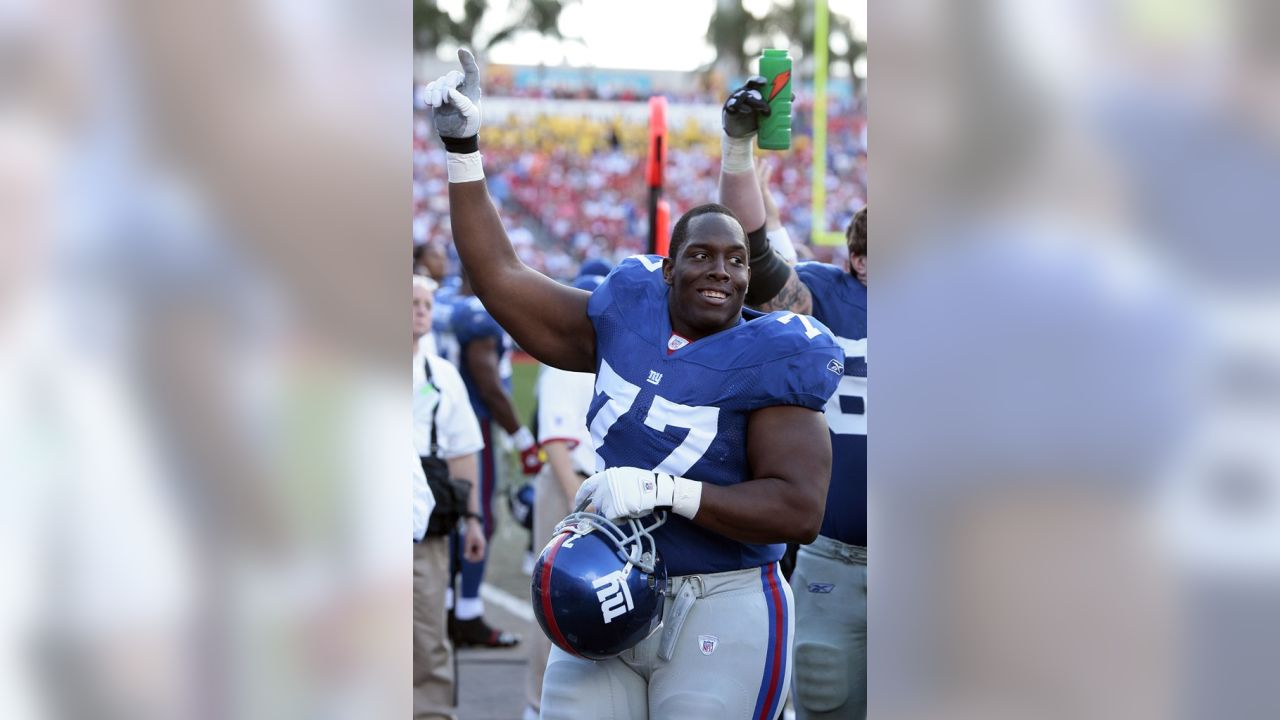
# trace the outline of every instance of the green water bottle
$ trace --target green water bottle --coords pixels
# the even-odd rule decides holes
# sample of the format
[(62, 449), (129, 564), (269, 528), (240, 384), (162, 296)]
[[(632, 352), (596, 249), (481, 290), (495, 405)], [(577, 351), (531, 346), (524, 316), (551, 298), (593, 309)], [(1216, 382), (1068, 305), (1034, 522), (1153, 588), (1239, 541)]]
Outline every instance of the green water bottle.
[(759, 73), (768, 81), (764, 89), (765, 97), (771, 108), (771, 115), (761, 119), (757, 140), (758, 147), (762, 149), (779, 150), (789, 149), (791, 144), (791, 116), (792, 96), (791, 81), (792, 61), (786, 49), (765, 49), (759, 63)]

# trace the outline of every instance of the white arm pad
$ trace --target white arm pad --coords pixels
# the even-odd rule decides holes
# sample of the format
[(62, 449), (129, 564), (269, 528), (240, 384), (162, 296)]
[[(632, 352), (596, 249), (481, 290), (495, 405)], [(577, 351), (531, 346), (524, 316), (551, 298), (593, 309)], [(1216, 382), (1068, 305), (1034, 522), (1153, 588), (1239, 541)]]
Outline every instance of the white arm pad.
[(447, 153), (447, 165), (448, 179), (450, 183), (470, 182), (485, 179), (482, 163), (482, 155), (478, 152), (473, 153)]
[(692, 520), (700, 508), (701, 492), (703, 486), (701, 482), (681, 477), (673, 477), (674, 490), (671, 504), (673, 513)]
[(770, 243), (770, 247), (790, 265), (794, 265), (798, 258), (794, 245), (785, 227), (780, 227), (766, 232)]
[(721, 171), (728, 173), (745, 173), (754, 171), (753, 148), (753, 137), (737, 138), (722, 134), (721, 138), (722, 150), (722, 158)]
[(534, 438), (530, 430), (526, 427), (522, 426), (511, 436), (513, 442), (517, 449), (522, 452), (533, 446), (535, 442)]

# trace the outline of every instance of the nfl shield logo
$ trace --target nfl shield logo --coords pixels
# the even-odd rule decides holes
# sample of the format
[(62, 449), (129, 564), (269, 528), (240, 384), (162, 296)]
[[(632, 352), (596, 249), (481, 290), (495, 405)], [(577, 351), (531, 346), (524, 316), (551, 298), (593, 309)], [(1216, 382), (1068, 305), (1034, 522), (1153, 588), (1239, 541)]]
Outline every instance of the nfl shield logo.
[(718, 639), (716, 636), (708, 635), (700, 635), (699, 638), (700, 648), (703, 655), (711, 655), (715, 650), (718, 643)]

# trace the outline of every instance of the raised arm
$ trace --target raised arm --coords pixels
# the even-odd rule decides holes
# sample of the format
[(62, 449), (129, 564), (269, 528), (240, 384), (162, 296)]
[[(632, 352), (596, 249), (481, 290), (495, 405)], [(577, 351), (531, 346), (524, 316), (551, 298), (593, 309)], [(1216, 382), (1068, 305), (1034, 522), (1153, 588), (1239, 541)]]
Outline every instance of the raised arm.
[[(770, 234), (771, 243), (773, 239), (772, 233), (783, 228), (780, 213), (770, 187), (770, 182), (775, 168), (773, 163), (765, 157), (754, 163), (758, 184), (762, 198), (766, 217), (766, 229)], [(794, 250), (792, 250), (792, 258), (788, 261), (794, 265)], [(786, 259), (786, 253), (781, 252), (781, 249), (775, 249), (782, 253)]]
[[(767, 159), (756, 160), (757, 175), (766, 215), (766, 229), (771, 245), (787, 262), (788, 266), (794, 266), (796, 259), (796, 252), (787, 232), (780, 219), (780, 214), (774, 201), (769, 186), (769, 180), (773, 168)], [(787, 310), (800, 314), (812, 314), (812, 297), (808, 288), (792, 270), (781, 290), (772, 298), (758, 305), (758, 309), (768, 312), (779, 310)]]
[(524, 265), (515, 253), (486, 187), (478, 144), (480, 121), (479, 68), (470, 52), (461, 48), (458, 53), (463, 72), (453, 71), (429, 84), (426, 91), (426, 102), (432, 107), (435, 124), (448, 153), (450, 215), (454, 239), (462, 262), (472, 286), (490, 313), (524, 350), (546, 364), (568, 370), (594, 372), (595, 332), (586, 312), (589, 294), (560, 284)]
[[(758, 129), (759, 119), (771, 112), (760, 91), (767, 81), (762, 77), (756, 76), (749, 79), (745, 85), (732, 93), (722, 109), (722, 162), (719, 183), (720, 203), (730, 208), (738, 218), (747, 234), (751, 248), (751, 279), (746, 298), (746, 304), (764, 309), (791, 283), (803, 288), (792, 269), (772, 248), (766, 230), (766, 207), (754, 164), (753, 143)], [(807, 309), (787, 308), (808, 314), (812, 305)], [(769, 310), (782, 308), (768, 306)]]

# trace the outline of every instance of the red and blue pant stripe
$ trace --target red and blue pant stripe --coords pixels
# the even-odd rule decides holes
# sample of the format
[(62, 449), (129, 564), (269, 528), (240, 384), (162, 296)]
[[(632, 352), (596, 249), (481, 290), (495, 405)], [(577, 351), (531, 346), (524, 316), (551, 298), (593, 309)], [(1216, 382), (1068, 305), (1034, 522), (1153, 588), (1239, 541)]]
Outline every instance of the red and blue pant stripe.
[(762, 585), (768, 617), (768, 639), (764, 669), (756, 705), (752, 715), (755, 720), (770, 720), (779, 714), (786, 689), (789, 666), (791, 662), (790, 609), (784, 585), (785, 581), (776, 563), (760, 567)]

